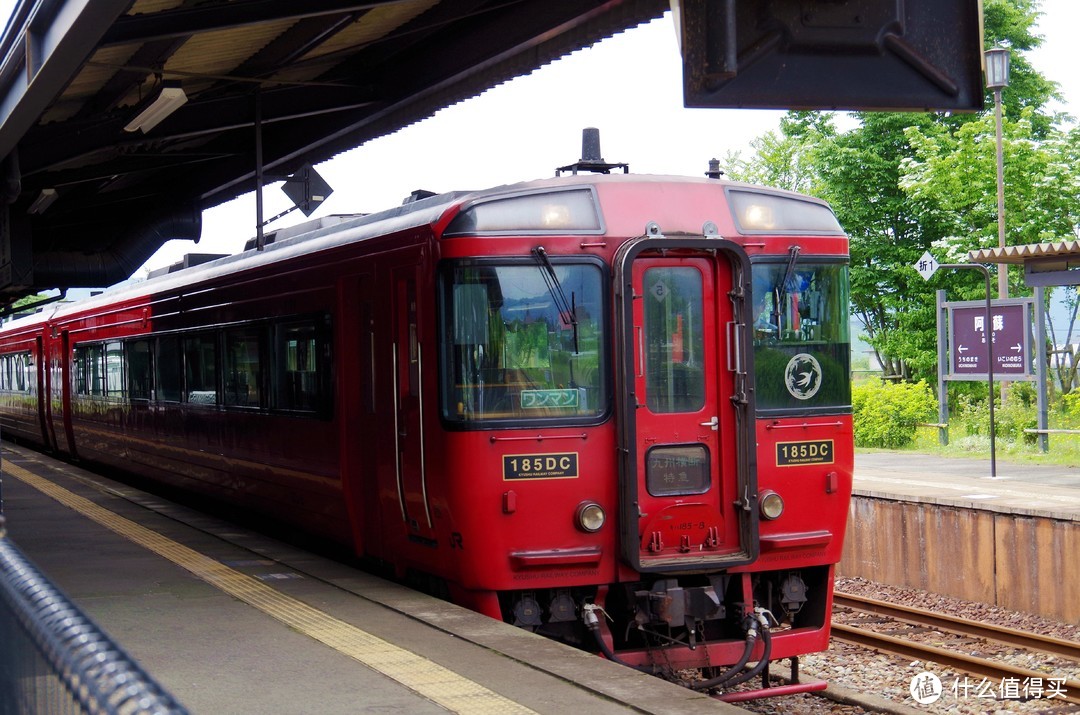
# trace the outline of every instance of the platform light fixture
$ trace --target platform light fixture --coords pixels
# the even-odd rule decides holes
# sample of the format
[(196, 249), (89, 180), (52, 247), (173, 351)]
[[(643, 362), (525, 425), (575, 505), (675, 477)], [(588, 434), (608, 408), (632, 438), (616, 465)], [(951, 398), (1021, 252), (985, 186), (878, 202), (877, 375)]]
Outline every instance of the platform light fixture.
[(52, 188), (46, 188), (41, 190), (38, 196), (31, 204), (27, 210), (31, 214), (35, 214), (39, 215), (45, 212), (58, 197), (58, 193), (56, 189)]
[(128, 124), (123, 128), (127, 132), (136, 132), (141, 130), (145, 135), (189, 100), (178, 82), (165, 81), (158, 96), (147, 106)]

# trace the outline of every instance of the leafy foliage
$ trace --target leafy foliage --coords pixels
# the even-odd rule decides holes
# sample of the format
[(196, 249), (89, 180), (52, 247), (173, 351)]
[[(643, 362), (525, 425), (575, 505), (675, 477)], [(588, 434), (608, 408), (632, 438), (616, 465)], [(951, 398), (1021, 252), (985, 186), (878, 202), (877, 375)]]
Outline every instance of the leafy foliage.
[(924, 382), (912, 383), (871, 381), (853, 388), (852, 398), (855, 446), (862, 447), (897, 448), (911, 444), (914, 440), (918, 423), (931, 421), (936, 416), (937, 402), (928, 385)]
[[(942, 271), (927, 283), (910, 267), (928, 249), (945, 262), (966, 262), (969, 249), (997, 245), (996, 149), (993, 101), (988, 94), (988, 110), (977, 114), (855, 113), (856, 128), (843, 132), (836, 130), (833, 115), (792, 111), (781, 125), (781, 135), (767, 134), (759, 141), (757, 158), (736, 165), (731, 173), (737, 178), (770, 183), (815, 194), (829, 201), (850, 237), (852, 309), (887, 375), (910, 380), (931, 379), (937, 368), (935, 290), (947, 287), (952, 300), (983, 298), (983, 280), (972, 271)], [(1010, 81), (1003, 93), (1007, 244), (1075, 238), (1080, 220), (1080, 129), (1059, 129), (1062, 117), (1046, 113), (1045, 104), (1055, 96), (1056, 86), (1032, 67), (1023, 54), (1043, 41), (1032, 31), (1039, 14), (1039, 0), (984, 0), (984, 22), (987, 47), (1004, 43), (1012, 47)], [(1014, 296), (1022, 289), (1019, 270), (1011, 275)]]

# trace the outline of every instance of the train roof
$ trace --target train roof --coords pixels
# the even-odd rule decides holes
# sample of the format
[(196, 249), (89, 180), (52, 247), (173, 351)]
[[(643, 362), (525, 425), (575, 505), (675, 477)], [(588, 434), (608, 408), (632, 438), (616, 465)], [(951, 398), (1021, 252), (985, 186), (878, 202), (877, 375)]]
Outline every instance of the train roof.
[(129, 282), (118, 284), (88, 299), (45, 306), (41, 312), (10, 321), (4, 326), (5, 330), (34, 325), (100, 305), (171, 290), (191, 283), (209, 280), (235, 272), (404, 230), (436, 224), (451, 208), (492, 197), (561, 188), (596, 186), (602, 184), (644, 184), (651, 183), (708, 185), (749, 189), (755, 191), (789, 196), (824, 204), (818, 199), (793, 192), (737, 182), (700, 177), (638, 174), (578, 174), (509, 184), (478, 191), (457, 191), (427, 196), (392, 208), (371, 214), (337, 215), (316, 219), (267, 233), (273, 240), (260, 251), (252, 248), (135, 283)]

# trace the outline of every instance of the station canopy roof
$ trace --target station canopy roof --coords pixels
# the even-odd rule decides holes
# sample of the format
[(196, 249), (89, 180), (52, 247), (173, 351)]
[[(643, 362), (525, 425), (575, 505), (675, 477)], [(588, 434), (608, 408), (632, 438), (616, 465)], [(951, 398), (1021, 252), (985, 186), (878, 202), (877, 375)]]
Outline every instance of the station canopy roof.
[(1023, 264), (1029, 261), (1049, 258), (1080, 257), (1080, 241), (1070, 240), (1068, 241), (1046, 242), (1041, 243), (981, 249), (969, 252), (969, 259), (976, 263), (1015, 264)]
[[(261, 118), (262, 159), (267, 174), (284, 176), (432, 115), (436, 111), (626, 29), (659, 17), (669, 6), (668, 0), (233, 0), (20, 0), (0, 42), (0, 188), (10, 216), (0, 253), (0, 306), (16, 295), (50, 287), (103, 285), (128, 277), (165, 239), (197, 237), (199, 212), (254, 189), (256, 172), (256, 111)], [(160, 123), (140, 121), (155, 103), (166, 103)]]

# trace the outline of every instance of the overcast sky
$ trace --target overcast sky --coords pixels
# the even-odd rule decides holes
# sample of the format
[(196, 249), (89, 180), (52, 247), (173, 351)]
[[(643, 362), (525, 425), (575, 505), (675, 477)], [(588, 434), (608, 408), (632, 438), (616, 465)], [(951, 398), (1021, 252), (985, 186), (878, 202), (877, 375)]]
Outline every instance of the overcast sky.
[[(581, 128), (591, 126), (600, 128), (603, 158), (611, 162), (628, 162), (632, 172), (702, 175), (710, 158), (723, 158), (732, 150), (750, 154), (749, 141), (778, 125), (782, 111), (686, 109), (682, 106), (681, 69), (673, 22), (667, 17), (623, 33), (447, 109), (422, 122), (364, 145), (317, 167), (336, 191), (315, 216), (331, 213), (372, 212), (399, 204), (412, 190), (420, 188), (438, 192), (482, 188), (554, 175), (555, 167), (568, 164), (579, 158)], [(1040, 31), (1046, 38), (1045, 46), (1031, 57), (1037, 68), (1060, 85), (1068, 103), (1079, 102), (1073, 114), (1080, 115), (1080, 75), (1075, 72), (1074, 31), (1080, 28), (1080, 0), (1044, 0)], [(149, 267), (165, 266), (190, 251), (234, 253), (254, 234), (254, 197), (250, 195), (206, 212), (201, 244), (171, 242), (148, 262)], [(266, 216), (271, 216), (289, 206), (277, 185), (265, 188)], [(276, 226), (303, 220), (296, 211)]]
[[(632, 172), (702, 176), (711, 157), (723, 159), (730, 151), (750, 152), (749, 141), (777, 126), (782, 111), (685, 109), (682, 105), (681, 69), (672, 20), (667, 16), (650, 24), (630, 30), (445, 110), (427, 120), (343, 154), (316, 167), (335, 190), (317, 214), (371, 212), (397, 205), (414, 189), (444, 191), (474, 189), (552, 176), (555, 168), (579, 159), (582, 127), (598, 126), (605, 160), (629, 163)], [(1073, 114), (1080, 115), (1080, 76), (1076, 72), (1072, 44), (1080, 24), (1080, 0), (1043, 0), (1044, 17), (1039, 27), (1047, 42), (1031, 59), (1038, 69), (1060, 85), (1068, 103), (1078, 102)], [(147, 269), (167, 265), (189, 252), (236, 253), (255, 232), (254, 197), (249, 195), (205, 212), (203, 238), (197, 246), (188, 241), (171, 241), (147, 263)], [(290, 205), (276, 184), (264, 189), (265, 216), (273, 216)], [(295, 212), (269, 229), (304, 220), (301, 212)], [(8, 16), (15, 0), (0, 0), (0, 16)]]

